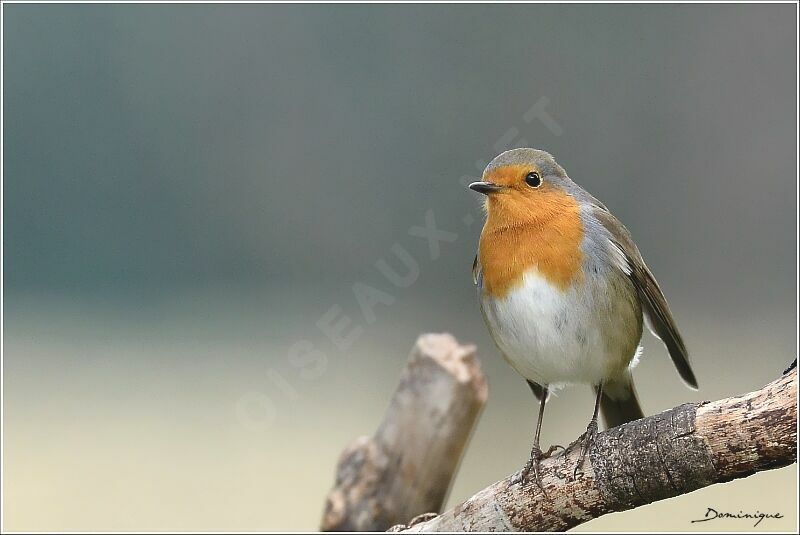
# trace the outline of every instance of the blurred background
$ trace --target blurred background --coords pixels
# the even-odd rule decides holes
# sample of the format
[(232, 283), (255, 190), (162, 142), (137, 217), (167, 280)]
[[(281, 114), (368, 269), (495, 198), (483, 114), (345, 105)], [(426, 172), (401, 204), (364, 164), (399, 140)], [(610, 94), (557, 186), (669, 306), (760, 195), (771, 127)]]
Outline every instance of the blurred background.
[[(464, 187), (498, 151), (531, 145), (552, 152), (574, 180), (604, 201), (629, 228), (667, 295), (692, 354), (701, 391), (685, 389), (660, 343), (647, 333), (636, 377), (645, 412), (756, 389), (775, 378), (796, 355), (796, 7), (789, 5), (393, 5), (389, 6), (253, 5), (13, 5), (4, 7), (4, 367), (4, 527), (10, 530), (315, 530), (339, 453), (354, 437), (374, 432), (418, 333), (449, 330), (462, 342), (476, 343), (491, 393), (448, 500), (450, 506), (520, 467), (528, 457), (536, 406), (524, 382), (500, 359), (482, 323), (469, 273), (483, 217), (477, 195)], [(584, 524), (582, 530), (750, 529), (736, 520), (689, 524), (709, 508), (781, 512), (785, 519), (765, 521), (756, 529), (777, 530), (795, 527), (796, 465)], [(542, 443), (568, 443), (582, 431), (593, 407), (589, 388), (573, 386), (549, 403)], [(407, 287), (395, 287), (375, 265), (382, 259), (402, 273), (398, 246), (413, 258), (420, 272)], [(357, 282), (386, 292), (372, 314), (361, 310), (352, 290)], [(414, 233), (427, 219), (449, 235), (434, 248)], [(336, 342), (323, 327), (339, 321), (347, 337)], [(297, 358), (297, 350), (316, 352), (309, 363)]]

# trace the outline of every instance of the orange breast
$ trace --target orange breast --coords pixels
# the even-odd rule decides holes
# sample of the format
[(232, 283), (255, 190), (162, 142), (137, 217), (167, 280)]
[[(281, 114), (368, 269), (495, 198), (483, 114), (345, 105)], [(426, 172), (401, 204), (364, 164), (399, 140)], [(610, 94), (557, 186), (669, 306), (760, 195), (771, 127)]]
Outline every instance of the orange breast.
[(533, 195), (517, 196), (506, 194), (492, 196), (488, 202), (488, 217), (480, 238), (479, 253), (483, 279), (483, 291), (487, 294), (500, 299), (522, 283), (523, 275), (529, 270), (534, 269), (554, 285), (564, 290), (582, 277), (581, 269), (583, 257), (580, 247), (583, 236), (583, 226), (580, 219), (578, 203), (570, 196), (555, 188), (544, 188)]

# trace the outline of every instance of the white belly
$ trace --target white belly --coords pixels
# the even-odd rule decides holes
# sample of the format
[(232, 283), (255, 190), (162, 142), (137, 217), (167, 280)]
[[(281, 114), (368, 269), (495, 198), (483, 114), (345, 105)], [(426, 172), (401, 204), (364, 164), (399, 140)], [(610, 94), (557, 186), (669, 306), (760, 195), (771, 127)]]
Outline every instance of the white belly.
[(642, 317), (639, 302), (631, 286), (624, 279), (589, 280), (564, 291), (550, 283), (532, 269), (525, 274), (523, 284), (501, 299), (497, 299), (481, 295), (481, 303), (485, 319), (494, 340), (506, 359), (526, 379), (544, 385), (556, 385), (566, 383), (581, 383), (596, 384), (623, 376), (634, 358), (642, 333)]

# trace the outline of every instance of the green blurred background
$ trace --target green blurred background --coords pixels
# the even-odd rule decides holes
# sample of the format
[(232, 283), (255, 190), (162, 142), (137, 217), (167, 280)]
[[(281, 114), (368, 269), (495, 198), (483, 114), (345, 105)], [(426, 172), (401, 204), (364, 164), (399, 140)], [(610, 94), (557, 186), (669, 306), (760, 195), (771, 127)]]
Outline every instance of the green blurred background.
[[(521, 466), (527, 457), (536, 409), (526, 385), (499, 357), (483, 326), (469, 274), (482, 216), (477, 196), (463, 186), (497, 151), (526, 144), (551, 151), (574, 179), (605, 202), (628, 226), (669, 298), (690, 350), (702, 390), (685, 390), (661, 345), (649, 334), (635, 375), (646, 412), (756, 389), (777, 376), (796, 354), (796, 6), (786, 5), (469, 5), (11, 6), (4, 6), (4, 529), (23, 530), (268, 530), (316, 529), (339, 451), (354, 437), (374, 431), (418, 333), (445, 330), (476, 345), (489, 380), (490, 397), (449, 498), (451, 505)], [(750, 529), (736, 520), (689, 524), (707, 509), (781, 512), (786, 519), (762, 522), (758, 529), (790, 529), (796, 524), (796, 466), (587, 523), (580, 529)], [(567, 388), (549, 405), (542, 442), (567, 444), (583, 430), (592, 408), (588, 387)], [(400, 271), (396, 243), (417, 261), (420, 275), (406, 288), (393, 287), (375, 266), (382, 258)], [(350, 344), (340, 348), (316, 325), (327, 314), (349, 319)], [(436, 252), (410, 231), (430, 214), (449, 237)], [(356, 282), (390, 294), (366, 317), (352, 294)], [(311, 365), (292, 358), (292, 349), (312, 347), (320, 353)]]

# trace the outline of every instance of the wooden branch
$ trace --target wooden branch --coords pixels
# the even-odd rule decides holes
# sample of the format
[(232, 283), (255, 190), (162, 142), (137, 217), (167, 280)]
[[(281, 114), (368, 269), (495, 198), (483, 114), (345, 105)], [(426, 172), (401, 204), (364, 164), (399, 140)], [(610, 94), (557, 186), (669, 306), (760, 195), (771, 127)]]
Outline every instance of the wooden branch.
[[(754, 392), (717, 401), (682, 405), (662, 413), (597, 434), (581, 475), (573, 476), (581, 445), (573, 444), (563, 454), (543, 460), (542, 467), (546, 497), (533, 484), (510, 485), (511, 476), (490, 486), (455, 508), (426, 521), (413, 521), (406, 531), (538, 531), (565, 530), (610, 512), (621, 511), (682, 494), (713, 484), (748, 476), (760, 471), (780, 467), (797, 461), (797, 368), (791, 368), (781, 378)], [(408, 526), (395, 526), (391, 531), (399, 531)]]
[(322, 531), (383, 531), (393, 525), (429, 511), (440, 511), (463, 452), (488, 394), (487, 384), (475, 354), (475, 346), (460, 346), (450, 334), (428, 334), (420, 337), (412, 350), (405, 370), (381, 424), (374, 437), (360, 437), (341, 454), (337, 469), (336, 483), (327, 500), (321, 526)]

